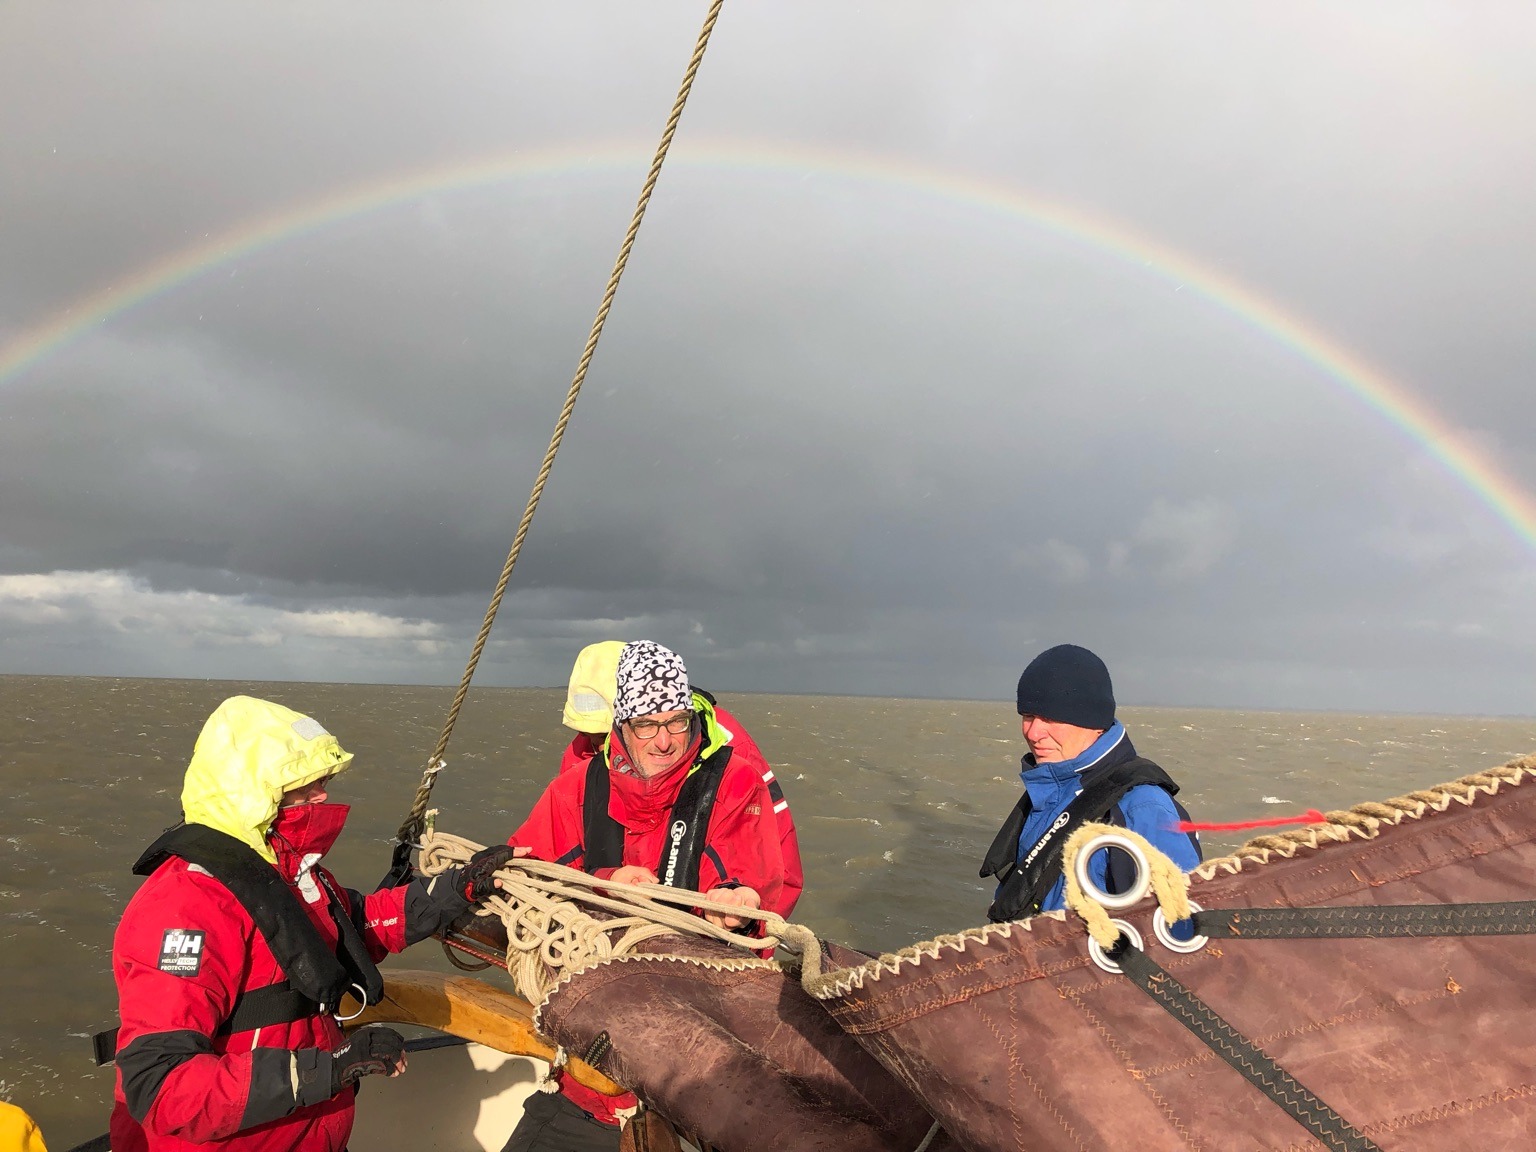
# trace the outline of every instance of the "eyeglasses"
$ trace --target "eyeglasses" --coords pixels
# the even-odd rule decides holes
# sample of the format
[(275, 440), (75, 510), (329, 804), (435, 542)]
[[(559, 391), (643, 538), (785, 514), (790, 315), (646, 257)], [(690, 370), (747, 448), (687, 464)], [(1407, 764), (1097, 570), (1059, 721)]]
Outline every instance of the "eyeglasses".
[(645, 719), (626, 721), (632, 733), (639, 739), (650, 739), (656, 736), (661, 728), (665, 728), (668, 733), (674, 735), (682, 735), (689, 731), (692, 721), (692, 713), (683, 713), (664, 721)]

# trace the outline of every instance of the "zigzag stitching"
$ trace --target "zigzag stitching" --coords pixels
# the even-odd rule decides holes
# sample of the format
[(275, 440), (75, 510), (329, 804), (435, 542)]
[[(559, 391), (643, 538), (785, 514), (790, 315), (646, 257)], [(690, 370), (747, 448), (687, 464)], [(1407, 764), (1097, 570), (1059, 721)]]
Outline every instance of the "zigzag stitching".
[(1447, 811), (1453, 801), (1471, 807), (1479, 796), (1495, 796), (1503, 786), (1519, 786), (1536, 773), (1536, 756), (1529, 756), (1431, 788), (1379, 802), (1366, 802), (1347, 809), (1328, 813), (1329, 824), (1261, 836), (1248, 842), (1231, 855), (1207, 861), (1193, 871), (1192, 876), (1208, 881), (1220, 872), (1232, 876), (1248, 867), (1268, 864), (1272, 858), (1291, 859), (1302, 849), (1316, 850), (1329, 843), (1343, 843), (1352, 838), (1375, 839), (1383, 827), (1399, 825), (1405, 821)]

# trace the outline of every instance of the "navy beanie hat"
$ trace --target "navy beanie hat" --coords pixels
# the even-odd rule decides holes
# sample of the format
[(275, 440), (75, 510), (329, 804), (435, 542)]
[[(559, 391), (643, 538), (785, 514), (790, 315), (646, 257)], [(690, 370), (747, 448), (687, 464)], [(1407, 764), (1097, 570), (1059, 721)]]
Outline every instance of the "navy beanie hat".
[(1018, 713), (1091, 729), (1108, 729), (1115, 721), (1115, 703), (1109, 671), (1102, 660), (1088, 649), (1065, 643), (1046, 650), (1029, 663), (1019, 679), (1017, 691)]

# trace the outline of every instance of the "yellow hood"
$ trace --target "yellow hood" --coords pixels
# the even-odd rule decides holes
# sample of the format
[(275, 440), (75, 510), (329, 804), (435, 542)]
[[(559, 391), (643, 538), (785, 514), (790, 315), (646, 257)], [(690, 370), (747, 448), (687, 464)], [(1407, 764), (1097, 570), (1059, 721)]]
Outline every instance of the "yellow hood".
[(227, 699), (210, 715), (199, 736), (184, 781), (182, 805), (185, 821), (210, 827), (239, 839), (274, 864), (276, 858), (266, 841), (266, 834), (278, 811), (283, 793), (344, 770), (353, 758), (317, 721), (275, 703), (241, 695)]
[(588, 645), (579, 653), (571, 673), (562, 723), (577, 731), (596, 735), (608, 733), (613, 725), (613, 701), (616, 694), (617, 671), (619, 659), (625, 647), (625, 641), (607, 641)]

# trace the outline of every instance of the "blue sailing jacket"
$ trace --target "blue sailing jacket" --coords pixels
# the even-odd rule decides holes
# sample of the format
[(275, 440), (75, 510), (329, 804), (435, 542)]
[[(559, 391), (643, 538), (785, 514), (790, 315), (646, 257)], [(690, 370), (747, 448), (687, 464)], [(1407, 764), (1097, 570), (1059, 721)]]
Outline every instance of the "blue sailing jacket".
[[(1021, 778), (1030, 800), (1030, 810), (1020, 832), (1016, 859), (1022, 860), (1082, 790), (1082, 776), (1088, 769), (1110, 769), (1137, 756), (1123, 725), (1117, 721), (1077, 758), (1038, 765), (1029, 753), (1023, 759)], [(1152, 784), (1141, 784), (1126, 793), (1112, 811), (1110, 820), (1140, 834), (1187, 872), (1200, 863), (1201, 855), (1197, 834), (1178, 832), (1177, 823), (1188, 816), (1165, 788)], [(1096, 884), (1109, 893), (1118, 890), (1108, 877), (1110, 853), (1100, 852), (1089, 861), (1089, 873)], [(1042, 902), (1041, 911), (1064, 909), (1065, 877), (1059, 877)]]

